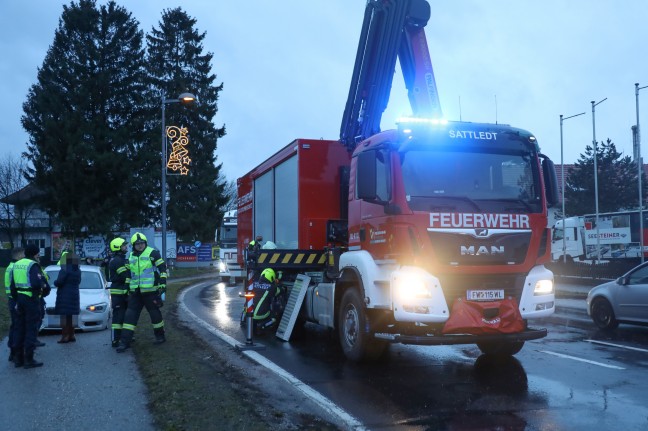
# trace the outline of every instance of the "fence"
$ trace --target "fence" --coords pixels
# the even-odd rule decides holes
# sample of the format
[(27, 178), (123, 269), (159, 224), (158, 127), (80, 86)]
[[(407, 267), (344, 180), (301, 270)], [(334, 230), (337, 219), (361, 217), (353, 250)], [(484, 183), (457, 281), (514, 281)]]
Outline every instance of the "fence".
[(615, 279), (621, 276), (641, 262), (637, 259), (628, 259), (626, 260), (620, 260), (597, 263), (577, 262), (578, 261), (564, 263), (562, 262), (553, 262), (546, 265), (555, 275), (560, 276), (573, 277), (589, 279)]

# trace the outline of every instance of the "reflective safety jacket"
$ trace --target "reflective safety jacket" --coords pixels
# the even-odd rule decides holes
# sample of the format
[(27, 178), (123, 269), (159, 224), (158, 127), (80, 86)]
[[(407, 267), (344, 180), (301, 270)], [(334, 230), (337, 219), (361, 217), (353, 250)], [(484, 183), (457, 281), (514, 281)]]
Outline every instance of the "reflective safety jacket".
[(127, 281), (130, 277), (129, 263), (125, 256), (125, 253), (117, 252), (110, 261), (108, 265), (109, 280), (111, 281), (110, 291), (111, 295), (124, 295), (128, 293), (129, 287)]
[(138, 288), (143, 293), (158, 291), (158, 283), (166, 284), (167, 275), (166, 270), (166, 265), (158, 250), (147, 246), (140, 255), (136, 255), (135, 252), (131, 253), (129, 258), (130, 278), (127, 280), (129, 284), (129, 288), (131, 292)]
[[(34, 260), (26, 258), (23, 258), (15, 263), (13, 267), (13, 288), (17, 294), (22, 294), (29, 297), (40, 297), (42, 291), (45, 286), (47, 286), (47, 282), (39, 265)], [(19, 297), (15, 296), (16, 300)]]
[(11, 283), (13, 276), (13, 269), (15, 262), (11, 262), (6, 269), (5, 274), (4, 285), (5, 283), (5, 292), (8, 298), (12, 298), (13, 300), (13, 297), (11, 293)]

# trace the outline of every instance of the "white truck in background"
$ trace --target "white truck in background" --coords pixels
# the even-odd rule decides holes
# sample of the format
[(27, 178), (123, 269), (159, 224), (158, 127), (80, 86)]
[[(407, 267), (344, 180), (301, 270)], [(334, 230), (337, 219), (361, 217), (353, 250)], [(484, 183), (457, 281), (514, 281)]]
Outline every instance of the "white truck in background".
[(219, 246), (219, 258), (218, 267), (221, 279), (226, 283), (234, 284), (238, 281), (243, 280), (243, 268), (237, 263), (237, 210), (232, 210), (226, 212), (219, 228), (216, 232), (216, 241)]
[(565, 262), (572, 262), (575, 260), (585, 260), (585, 249), (584, 218), (580, 216), (578, 217), (570, 217), (556, 221), (552, 229), (552, 243), (551, 248), (553, 261), (561, 261), (564, 253)]
[[(572, 262), (576, 260), (589, 260), (598, 259), (599, 255), (601, 260), (616, 260), (641, 259), (641, 244), (639, 211), (634, 211), (628, 211), (598, 214), (598, 230), (596, 214), (572, 217), (557, 221), (553, 226), (552, 245), (552, 257), (554, 261), (561, 261), (564, 253), (566, 262)], [(648, 243), (648, 211), (643, 211), (643, 231), (644, 257), (646, 257), (646, 247)]]

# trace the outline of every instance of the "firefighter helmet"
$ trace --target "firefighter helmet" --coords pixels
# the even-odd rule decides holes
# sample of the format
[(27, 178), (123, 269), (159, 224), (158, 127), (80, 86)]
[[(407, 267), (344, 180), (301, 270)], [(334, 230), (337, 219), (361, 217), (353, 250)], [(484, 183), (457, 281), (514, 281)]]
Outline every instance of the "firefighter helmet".
[(262, 271), (261, 276), (263, 277), (271, 283), (272, 283), (275, 281), (276, 277), (275, 271), (274, 270), (270, 268), (266, 268), (266, 269)]
[(137, 232), (132, 236), (131, 240), (131, 244), (134, 245), (137, 243), (143, 242), (146, 243), (147, 241), (147, 239), (145, 235), (139, 232)]
[(123, 238), (119, 237), (114, 239), (110, 242), (110, 247), (111, 251), (116, 252), (121, 250), (122, 245), (126, 242)]

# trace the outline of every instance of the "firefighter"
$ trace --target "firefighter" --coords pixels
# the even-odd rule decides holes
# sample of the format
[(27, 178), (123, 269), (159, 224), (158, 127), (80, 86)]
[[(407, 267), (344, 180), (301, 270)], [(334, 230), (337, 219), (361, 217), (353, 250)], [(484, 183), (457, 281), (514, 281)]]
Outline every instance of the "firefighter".
[(262, 235), (257, 235), (254, 240), (250, 241), (248, 245), (248, 250), (247, 257), (248, 261), (250, 261), (255, 262), (257, 257), (258, 257), (258, 253), (262, 246), (262, 243), (263, 239)]
[(129, 348), (142, 308), (146, 307), (151, 319), (154, 330), (155, 344), (160, 344), (166, 342), (164, 327), (164, 323), (160, 309), (163, 304), (160, 295), (166, 292), (167, 267), (159, 251), (148, 246), (146, 237), (141, 232), (136, 232), (131, 239), (133, 250), (129, 258), (130, 279), (127, 280), (129, 287), (128, 303), (117, 352), (123, 352)]
[(130, 278), (130, 272), (128, 262), (126, 258), (127, 248), (127, 242), (122, 238), (115, 238), (110, 243), (110, 249), (114, 254), (108, 265), (108, 272), (111, 285), (110, 290), (113, 314), (112, 319), (112, 347), (118, 347), (125, 315), (126, 314), (129, 286), (126, 281)]
[(16, 300), (17, 320), (14, 347), (14, 363), (16, 367), (32, 368), (44, 365), (34, 359), (34, 351), (36, 347), (36, 337), (39, 330), (39, 322), (41, 318), (40, 303), (42, 295), (47, 296), (50, 289), (39, 262), (40, 248), (35, 244), (28, 244), (25, 248), (25, 257), (14, 264), (11, 285), (11, 294)]
[(11, 292), (11, 284), (13, 276), (13, 268), (15, 263), (24, 257), (24, 248), (15, 248), (12, 252), (12, 259), (5, 272), (5, 292), (7, 296), (7, 301), (10, 317), (10, 324), (7, 344), (10, 350), (9, 361), (13, 361), (16, 355), (14, 345), (17, 319), (18, 319), (16, 308), (16, 299)]
[(276, 274), (274, 270), (270, 268), (266, 268), (261, 273), (257, 280), (253, 283), (254, 297), (254, 302), (253, 323), (255, 328), (262, 330), (273, 326), (276, 322), (277, 318), (272, 311), (272, 305), (274, 298), (280, 291)]

